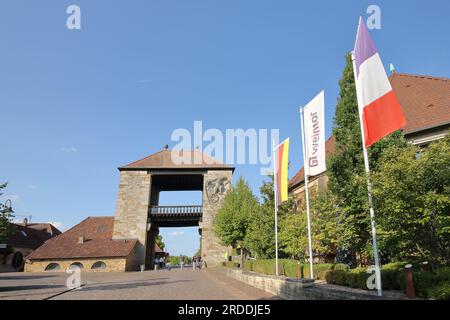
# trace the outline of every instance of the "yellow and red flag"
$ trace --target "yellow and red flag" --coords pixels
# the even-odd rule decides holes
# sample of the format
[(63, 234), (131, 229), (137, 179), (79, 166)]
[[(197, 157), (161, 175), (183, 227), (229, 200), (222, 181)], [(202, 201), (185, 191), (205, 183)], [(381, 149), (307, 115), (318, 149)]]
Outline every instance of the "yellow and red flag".
[(275, 148), (276, 166), (274, 179), (276, 179), (276, 195), (277, 205), (280, 206), (284, 202), (288, 200), (288, 177), (289, 143), (290, 141), (288, 137), (285, 141)]

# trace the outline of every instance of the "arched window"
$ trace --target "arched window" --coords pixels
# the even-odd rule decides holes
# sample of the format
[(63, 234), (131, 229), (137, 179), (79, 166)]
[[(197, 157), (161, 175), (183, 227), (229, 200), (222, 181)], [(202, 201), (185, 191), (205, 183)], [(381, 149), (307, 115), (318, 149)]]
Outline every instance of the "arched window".
[(103, 261), (97, 261), (99, 262), (95, 262), (92, 266), (91, 269), (95, 270), (106, 269), (107, 266), (106, 265)]
[(23, 258), (23, 254), (20, 252), (15, 252), (13, 256), (12, 263), (12, 267), (16, 269), (22, 267), (24, 261)]
[(61, 268), (61, 266), (57, 263), (51, 263), (46, 266), (45, 271), (53, 271), (60, 270)]
[(80, 270), (84, 269), (83, 263), (82, 265), (80, 262), (74, 262), (76, 263), (72, 263), (69, 268), (69, 270), (74, 270), (78, 269)]

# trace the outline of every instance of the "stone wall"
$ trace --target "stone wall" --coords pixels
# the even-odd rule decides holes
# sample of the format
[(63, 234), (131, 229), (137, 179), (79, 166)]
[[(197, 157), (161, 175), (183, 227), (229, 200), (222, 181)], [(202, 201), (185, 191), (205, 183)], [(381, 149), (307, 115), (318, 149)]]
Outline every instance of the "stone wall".
[(150, 199), (151, 175), (146, 171), (121, 171), (120, 176), (119, 191), (116, 206), (114, 225), (113, 239), (136, 239), (140, 242), (138, 242), (135, 254), (135, 259), (139, 265), (145, 263), (146, 250), (145, 247), (147, 240), (147, 230), (148, 214)]
[(378, 297), (376, 291), (368, 291), (331, 285), (324, 283), (314, 283), (310, 280), (300, 279), (291, 279), (284, 277), (279, 277), (266, 275), (250, 272), (244, 272), (238, 269), (228, 269), (226, 274), (230, 277), (280, 297), (287, 300), (373, 300), (396, 299), (404, 299), (404, 295), (385, 292), (383, 297)]
[(203, 215), (202, 220), (199, 225), (201, 236), (201, 251), (202, 259), (206, 262), (208, 266), (219, 266), (223, 260), (224, 262), (227, 248), (221, 245), (219, 240), (213, 232), (213, 226), (215, 218), (225, 195), (231, 186), (232, 182), (232, 170), (209, 170), (204, 176), (203, 201)]
[[(127, 258), (96, 258), (94, 259), (78, 259), (74, 260), (70, 259), (66, 260), (39, 260), (27, 261), (25, 264), (25, 272), (44, 272), (47, 266), (51, 263), (58, 263), (61, 267), (61, 269), (52, 271), (53, 272), (65, 272), (69, 268), (71, 264), (77, 262), (81, 263), (84, 267), (81, 272), (115, 272), (128, 271), (127, 266)], [(92, 270), (92, 265), (100, 260), (106, 264), (106, 269), (98, 269)]]

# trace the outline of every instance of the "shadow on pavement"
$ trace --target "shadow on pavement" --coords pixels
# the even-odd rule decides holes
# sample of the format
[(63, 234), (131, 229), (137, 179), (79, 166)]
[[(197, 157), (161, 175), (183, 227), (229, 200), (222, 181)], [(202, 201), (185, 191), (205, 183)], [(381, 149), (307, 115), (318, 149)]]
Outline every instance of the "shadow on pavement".
[(161, 281), (143, 282), (121, 283), (98, 284), (96, 284), (90, 285), (92, 286), (87, 286), (82, 288), (82, 291), (103, 291), (114, 290), (133, 289), (141, 287), (147, 287), (157, 285), (171, 284), (176, 283), (187, 282), (191, 282), (191, 280), (178, 280), (176, 281)]
[(58, 275), (20, 275), (8, 276), (0, 275), (0, 280), (34, 280), (50, 278), (54, 278), (60, 276)]
[(23, 291), (26, 290), (31, 290), (48, 289), (61, 288), (65, 288), (64, 286), (60, 285), (26, 285), (24, 286), (14, 286), (4, 287), (0, 287), (0, 292)]

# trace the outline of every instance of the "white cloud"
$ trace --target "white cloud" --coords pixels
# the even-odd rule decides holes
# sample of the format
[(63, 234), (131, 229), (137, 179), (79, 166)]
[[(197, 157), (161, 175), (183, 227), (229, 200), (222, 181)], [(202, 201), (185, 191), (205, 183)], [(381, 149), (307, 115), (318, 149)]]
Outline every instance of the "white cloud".
[(66, 153), (77, 153), (78, 151), (79, 150), (75, 147), (64, 147), (59, 150)]
[(168, 233), (169, 236), (175, 236), (173, 237), (179, 236), (184, 234), (184, 231), (176, 231)]

